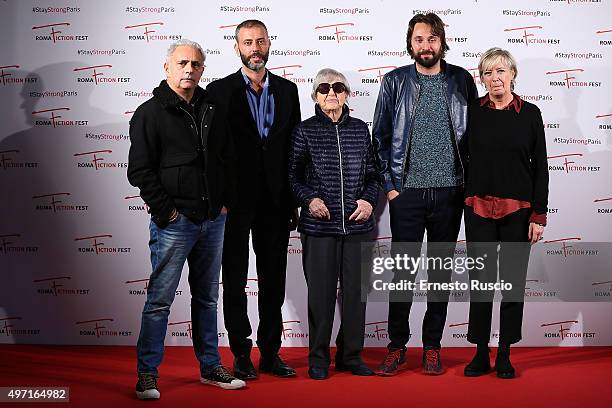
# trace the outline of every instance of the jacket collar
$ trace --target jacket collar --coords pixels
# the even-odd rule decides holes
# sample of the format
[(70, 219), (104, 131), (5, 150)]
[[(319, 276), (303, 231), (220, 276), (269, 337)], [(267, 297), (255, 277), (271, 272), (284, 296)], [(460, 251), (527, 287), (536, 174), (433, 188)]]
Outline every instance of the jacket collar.
[[(318, 104), (315, 104), (315, 114), (318, 119), (323, 122), (328, 124), (335, 125), (336, 123), (332, 121), (328, 115), (324, 113)], [(346, 104), (344, 104), (342, 109), (342, 113), (337, 124), (340, 125), (344, 124), (348, 119), (350, 110)]]
[[(187, 102), (171, 89), (166, 80), (162, 80), (159, 85), (159, 86), (154, 89), (153, 92), (154, 97), (159, 101), (164, 108), (178, 108), (182, 104), (186, 104)], [(191, 101), (192, 106), (202, 101), (206, 93), (207, 92), (198, 85), (195, 90), (194, 95)]]

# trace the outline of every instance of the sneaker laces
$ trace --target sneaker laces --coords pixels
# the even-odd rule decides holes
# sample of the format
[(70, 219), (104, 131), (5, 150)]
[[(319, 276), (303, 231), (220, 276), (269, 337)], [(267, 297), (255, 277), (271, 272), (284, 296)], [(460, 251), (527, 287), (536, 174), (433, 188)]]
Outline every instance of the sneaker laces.
[(437, 365), (439, 361), (439, 355), (436, 349), (427, 349), (425, 355), (427, 364), (430, 365)]
[(151, 374), (140, 374), (139, 377), (139, 381), (144, 390), (153, 389), (157, 389), (157, 378), (155, 375)]
[(215, 371), (215, 375), (216, 375), (222, 380), (227, 382), (231, 382), (234, 378), (225, 367), (221, 366), (219, 366)]
[(401, 350), (400, 349), (392, 351), (389, 351), (384, 360), (383, 365), (387, 366), (392, 365), (395, 361), (400, 359), (401, 354)]

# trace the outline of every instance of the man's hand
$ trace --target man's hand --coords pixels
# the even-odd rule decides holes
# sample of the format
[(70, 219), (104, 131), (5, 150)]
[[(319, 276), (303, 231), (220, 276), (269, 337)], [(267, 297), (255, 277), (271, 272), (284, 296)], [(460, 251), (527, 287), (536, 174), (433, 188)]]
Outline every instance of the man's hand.
[(537, 243), (541, 238), (542, 240), (543, 236), (544, 226), (541, 225), (530, 221), (528, 235), (528, 240), (530, 240), (532, 244)]
[(320, 198), (314, 198), (309, 204), (309, 211), (314, 218), (329, 220), (330, 218), (330, 214), (328, 209), (324, 203)]
[(364, 222), (371, 216), (373, 208), (371, 204), (367, 200), (357, 199), (357, 209), (353, 212), (349, 218), (349, 220), (352, 220), (358, 223)]
[(387, 198), (389, 202), (396, 198), (399, 194), (400, 193), (396, 190), (390, 190), (387, 194)]

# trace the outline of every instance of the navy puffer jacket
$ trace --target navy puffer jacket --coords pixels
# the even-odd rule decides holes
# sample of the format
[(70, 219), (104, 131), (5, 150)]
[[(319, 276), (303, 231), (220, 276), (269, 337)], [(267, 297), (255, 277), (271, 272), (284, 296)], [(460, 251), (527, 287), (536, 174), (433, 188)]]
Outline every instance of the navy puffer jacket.
[[(339, 122), (335, 123), (315, 104), (315, 116), (303, 121), (294, 129), (289, 154), (289, 182), (295, 198), (301, 207), (298, 231), (312, 236), (335, 236), (370, 232), (375, 224), (373, 214), (367, 221), (359, 223), (349, 220), (350, 215), (356, 210), (358, 199), (366, 200), (375, 208), (380, 185), (369, 130), (364, 121), (349, 116), (349, 108), (345, 105)], [(330, 220), (317, 219), (309, 213), (309, 202), (317, 197), (323, 200), (330, 213)]]

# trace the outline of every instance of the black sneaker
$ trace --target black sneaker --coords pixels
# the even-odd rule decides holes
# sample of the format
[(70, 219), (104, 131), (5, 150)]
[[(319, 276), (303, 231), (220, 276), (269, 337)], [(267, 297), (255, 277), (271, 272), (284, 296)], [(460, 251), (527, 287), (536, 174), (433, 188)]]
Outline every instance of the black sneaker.
[(138, 373), (138, 380), (136, 386), (136, 392), (137, 398), (142, 400), (155, 399), (160, 399), (160, 393), (157, 387), (157, 375), (150, 373)]
[(428, 348), (423, 351), (422, 366), (423, 364), (423, 373), (427, 375), (440, 375), (444, 372), (440, 357), (440, 348)]
[(400, 370), (405, 368), (405, 358), (406, 348), (401, 348), (403, 349), (389, 350), (383, 361), (375, 373), (380, 376), (393, 376), (397, 374)]
[(213, 385), (225, 389), (239, 389), (245, 387), (246, 383), (242, 380), (239, 379), (232, 376), (226, 368), (222, 366), (218, 366), (209, 373), (204, 375), (200, 378), (201, 383), (209, 385)]

